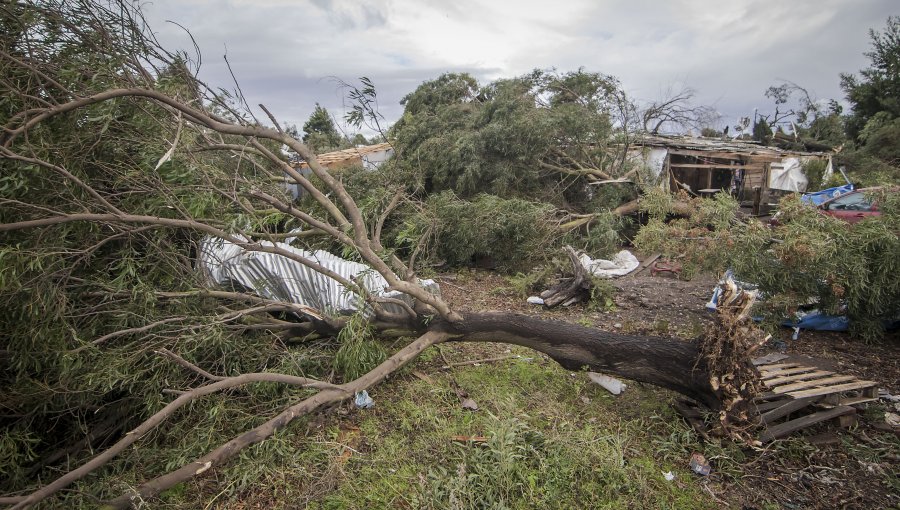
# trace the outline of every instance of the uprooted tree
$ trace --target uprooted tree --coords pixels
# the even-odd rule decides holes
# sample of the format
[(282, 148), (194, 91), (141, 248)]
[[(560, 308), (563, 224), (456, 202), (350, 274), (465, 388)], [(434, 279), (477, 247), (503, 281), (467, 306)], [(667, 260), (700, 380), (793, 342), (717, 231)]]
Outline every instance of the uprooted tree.
[[(722, 424), (735, 432), (745, 423), (756, 372), (745, 358), (761, 341), (747, 324), (747, 297), (734, 296), (732, 322), (720, 324), (695, 341), (616, 334), (576, 325), (503, 312), (463, 313), (420, 285), (410, 253), (383, 246), (379, 233), (401, 198), (360, 208), (342, 182), (327, 171), (304, 144), (284, 132), (262, 104), (271, 128), (254, 116), (239, 93), (208, 87), (191, 72), (189, 55), (169, 53), (156, 44), (132, 3), (50, 2), (5, 4), (0, 8), (2, 88), (0, 150), (0, 292), (6, 305), (0, 316), (3, 372), (0, 447), (3, 502), (22, 509), (51, 497), (75, 497), (91, 491), (114, 507), (126, 507), (226, 464), (248, 446), (265, 441), (297, 419), (383, 381), (426, 349), (444, 341), (503, 342), (534, 348), (570, 369), (587, 368), (671, 389), (719, 411)], [(208, 238), (222, 239), (251, 252), (273, 253), (331, 279), (359, 297), (360, 313), (347, 318), (242, 290), (211, 288), (195, 264), (201, 242)], [(413, 304), (381, 296), (278, 242), (291, 235), (302, 243), (306, 232), (327, 236), (348, 256), (369, 266), (386, 280), (388, 288), (413, 298)], [(314, 206), (300, 208), (282, 187), (285, 179), (300, 186)], [(313, 175), (306, 177), (288, 164), (284, 147), (306, 160)], [(408, 339), (389, 357), (371, 335)], [(98, 489), (78, 483), (99, 471), (118, 475)], [(160, 441), (165, 444), (150, 455), (140, 447)], [(211, 430), (234, 436), (220, 444)], [(227, 414), (236, 403), (246, 403), (242, 413)]]

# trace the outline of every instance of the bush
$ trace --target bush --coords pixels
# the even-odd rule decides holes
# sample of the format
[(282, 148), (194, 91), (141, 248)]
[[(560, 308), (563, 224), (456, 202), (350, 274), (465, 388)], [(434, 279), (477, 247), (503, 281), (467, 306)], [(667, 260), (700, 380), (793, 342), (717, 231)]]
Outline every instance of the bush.
[(408, 219), (396, 236), (397, 241), (424, 242), (432, 259), (443, 259), (452, 266), (470, 266), (477, 256), (491, 259), (499, 269), (506, 271), (529, 268), (556, 248), (555, 227), (552, 216), (553, 206), (516, 199), (504, 199), (491, 195), (477, 195), (473, 201), (462, 200), (452, 192), (446, 191), (429, 197), (424, 210)]

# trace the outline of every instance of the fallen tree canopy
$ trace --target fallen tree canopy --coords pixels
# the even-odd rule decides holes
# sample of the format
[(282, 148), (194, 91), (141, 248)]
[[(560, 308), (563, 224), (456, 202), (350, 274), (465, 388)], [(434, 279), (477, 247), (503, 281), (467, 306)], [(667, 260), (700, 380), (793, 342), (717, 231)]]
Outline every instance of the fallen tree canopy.
[[(153, 42), (133, 4), (10, 3), (0, 7), (3, 74), (0, 209), (0, 292), (8, 305), (0, 316), (3, 372), (0, 450), (3, 502), (22, 509), (52, 497), (97, 497), (114, 507), (129, 507), (185, 481), (223, 467), (246, 448), (270, 438), (293, 421), (383, 381), (429, 347), (447, 341), (499, 341), (534, 348), (571, 369), (587, 368), (672, 389), (719, 411), (727, 432), (740, 435), (755, 375), (745, 356), (760, 343), (747, 324), (747, 299), (735, 295), (732, 306), (721, 306), (732, 318), (695, 341), (612, 334), (581, 326), (506, 313), (463, 313), (418, 284), (414, 263), (381, 243), (381, 230), (397, 203), (393, 200), (363, 211), (342, 181), (330, 174), (304, 144), (288, 135), (270, 114), (267, 126), (228, 94), (198, 81), (186, 66), (187, 55), (168, 53)], [(273, 253), (334, 280), (363, 301), (370, 315), (339, 316), (233, 289), (213, 289), (194, 264), (201, 242), (209, 237), (223, 239), (251, 252)], [(300, 226), (322, 232), (347, 255), (382, 275), (389, 288), (416, 300), (399, 314), (363, 285), (278, 244), (284, 232)], [(299, 207), (279, 184), (286, 176), (304, 190), (314, 207)], [(307, 161), (313, 177), (305, 177), (286, 162), (283, 145)], [(379, 335), (401, 336), (406, 343), (389, 356), (373, 338)], [(100, 471), (109, 475), (95, 486), (85, 480)]]
[(738, 279), (757, 286), (765, 298), (756, 313), (765, 316), (769, 324), (776, 326), (807, 308), (816, 308), (829, 315), (845, 315), (850, 321), (851, 333), (866, 341), (878, 341), (884, 337), (885, 327), (900, 319), (900, 280), (896, 276), (900, 270), (900, 203), (895, 188), (888, 186), (871, 193), (882, 214), (853, 224), (821, 213), (795, 196), (787, 196), (781, 201), (778, 225), (768, 225), (756, 220), (738, 221), (733, 218), (737, 203), (720, 193), (715, 200), (691, 200), (692, 214), (673, 221), (666, 221), (666, 215), (672, 211), (668, 197), (655, 197), (645, 201), (645, 205), (655, 204), (650, 221), (635, 238), (635, 245), (642, 250), (679, 258), (688, 275), (701, 270), (723, 271), (730, 268)]

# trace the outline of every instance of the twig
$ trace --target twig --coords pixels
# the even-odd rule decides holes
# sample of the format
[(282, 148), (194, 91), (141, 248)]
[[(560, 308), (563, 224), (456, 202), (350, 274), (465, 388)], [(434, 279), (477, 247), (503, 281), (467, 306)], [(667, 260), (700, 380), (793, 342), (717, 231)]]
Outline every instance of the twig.
[(518, 357), (518, 355), (506, 355), (503, 356), (481, 359), (450, 363), (446, 363), (446, 359), (444, 360), (446, 364), (440, 368), (443, 370), (447, 370), (453, 367), (473, 365), (483, 363), (488, 363), (501, 361)]
[(155, 352), (174, 361), (183, 367), (202, 376), (203, 377), (212, 381), (223, 381), (226, 377), (216, 376), (204, 370), (189, 362), (180, 356), (172, 352), (165, 348), (162, 348)]

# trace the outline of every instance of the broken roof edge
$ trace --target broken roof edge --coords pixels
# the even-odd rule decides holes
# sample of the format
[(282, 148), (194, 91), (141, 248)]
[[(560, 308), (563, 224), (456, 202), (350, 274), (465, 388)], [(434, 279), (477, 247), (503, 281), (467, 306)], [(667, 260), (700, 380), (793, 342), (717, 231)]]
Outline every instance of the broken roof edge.
[[(383, 143), (357, 147), (324, 153), (315, 155), (316, 160), (321, 164), (325, 166), (344, 163), (344, 162), (358, 158), (360, 159), (364, 156), (381, 151), (394, 150), (391, 142), (381, 142)], [(308, 167), (308, 163), (304, 159), (290, 163), (294, 168), (304, 168)]]
[(657, 148), (691, 150), (707, 152), (728, 152), (738, 154), (775, 154), (786, 157), (795, 156), (808, 156), (825, 157), (832, 156), (836, 152), (809, 152), (783, 149), (778, 147), (765, 145), (753, 140), (727, 140), (712, 138), (694, 137), (679, 135), (643, 135), (633, 142), (634, 146)]

